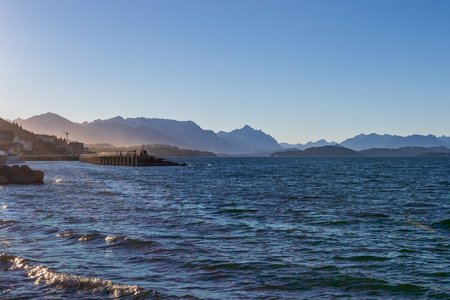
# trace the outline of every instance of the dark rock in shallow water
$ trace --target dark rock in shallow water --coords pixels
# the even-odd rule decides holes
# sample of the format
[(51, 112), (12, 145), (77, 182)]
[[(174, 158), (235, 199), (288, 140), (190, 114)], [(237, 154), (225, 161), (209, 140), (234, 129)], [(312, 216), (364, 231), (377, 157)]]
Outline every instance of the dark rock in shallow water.
[(182, 163), (182, 164), (166, 160), (161, 158), (157, 158), (153, 156), (145, 155), (140, 155), (137, 160), (138, 166), (188, 166), (184, 163)]
[(44, 177), (44, 173), (39, 170), (33, 170), (29, 167), (25, 165), (19, 166), (16, 165), (12, 166), (5, 165), (0, 167), (0, 184), (28, 184), (43, 183)]

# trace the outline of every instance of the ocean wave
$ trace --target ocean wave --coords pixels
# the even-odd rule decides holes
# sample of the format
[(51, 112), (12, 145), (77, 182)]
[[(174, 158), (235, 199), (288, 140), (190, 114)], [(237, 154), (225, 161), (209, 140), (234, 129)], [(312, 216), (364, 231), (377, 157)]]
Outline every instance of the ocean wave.
[(377, 256), (371, 255), (356, 255), (347, 257), (342, 257), (340, 256), (336, 258), (346, 260), (357, 262), (361, 262), (380, 261), (386, 261), (391, 259), (388, 257)]
[(99, 233), (93, 232), (95, 233), (78, 234), (71, 231), (64, 231), (56, 234), (57, 237), (59, 238), (76, 239), (80, 242), (88, 242), (94, 240), (102, 239), (103, 237), (103, 235)]
[(418, 295), (416, 296), (423, 295), (428, 291), (425, 287), (418, 285), (410, 283), (405, 283), (393, 284), (385, 280), (381, 279), (366, 277), (356, 277), (349, 275), (344, 275), (338, 276), (332, 278), (328, 277), (322, 282), (326, 286), (330, 286), (340, 288), (342, 288), (346, 291), (353, 291), (357, 290), (362, 291), (383, 291), (387, 292), (391, 294), (404, 295)]
[(105, 239), (105, 240), (107, 244), (111, 244), (119, 242), (124, 242), (128, 240), (128, 237), (126, 236), (107, 236)]
[(372, 219), (388, 219), (389, 217), (388, 215), (383, 213), (369, 212), (358, 212), (353, 214), (356, 218), (357, 217), (365, 219), (367, 218)]
[(15, 270), (24, 271), (29, 278), (33, 280), (35, 285), (44, 285), (63, 289), (72, 290), (83, 291), (91, 293), (106, 293), (115, 298), (130, 297), (139, 299), (143, 299), (156, 294), (156, 291), (147, 291), (137, 285), (127, 285), (116, 283), (112, 281), (93, 277), (87, 277), (59, 272), (57, 272), (47, 267), (39, 265), (34, 265), (24, 258), (17, 256), (4, 253), (0, 253), (0, 266), (4, 271)]
[(100, 190), (102, 191), (98, 191), (97, 194), (101, 196), (111, 196), (109, 197), (115, 196), (119, 196), (120, 194), (119, 192), (107, 190)]
[(102, 235), (98, 233), (87, 233), (89, 234), (85, 234), (78, 238), (78, 241), (81, 242), (86, 242), (102, 238)]
[(0, 228), (5, 228), (10, 227), (14, 225), (19, 223), (18, 221), (12, 220), (0, 220)]
[(444, 220), (434, 223), (433, 226), (436, 227), (446, 229), (450, 229), (450, 219), (444, 219)]
[(160, 245), (158, 242), (150, 240), (143, 240), (130, 238), (126, 236), (122, 235), (118, 235), (120, 236), (107, 236), (105, 239), (107, 246), (118, 247), (129, 249), (137, 250), (138, 251), (141, 249), (147, 250), (150, 248), (160, 249)]
[(329, 221), (323, 221), (317, 222), (315, 223), (324, 226), (336, 226), (347, 225), (351, 225), (359, 222), (356, 220), (331, 220)]
[(160, 245), (159, 243), (155, 241), (147, 240), (134, 239), (128, 238), (126, 241), (126, 245), (131, 247), (134, 248), (142, 248), (159, 246)]
[(125, 235), (104, 235), (100, 233), (89, 233), (83, 234), (75, 233), (71, 231), (64, 231), (56, 234), (58, 238), (75, 239), (79, 242), (83, 242), (98, 241), (104, 240), (107, 246), (122, 246), (130, 248), (135, 248), (137, 249), (142, 248), (155, 247), (160, 245), (158, 242), (150, 240), (133, 239)]
[(252, 213), (257, 213), (258, 211), (254, 209), (236, 208), (228, 208), (220, 210), (221, 213), (237, 214)]

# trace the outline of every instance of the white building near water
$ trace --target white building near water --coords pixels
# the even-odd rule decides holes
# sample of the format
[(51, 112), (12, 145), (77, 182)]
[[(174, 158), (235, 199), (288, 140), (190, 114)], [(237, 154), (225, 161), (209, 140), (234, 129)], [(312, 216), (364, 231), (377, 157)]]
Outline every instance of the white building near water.
[(23, 150), (29, 152), (30, 152), (33, 150), (33, 146), (32, 142), (25, 141), (20, 139), (21, 138), (15, 137), (13, 142), (15, 146), (16, 150)]

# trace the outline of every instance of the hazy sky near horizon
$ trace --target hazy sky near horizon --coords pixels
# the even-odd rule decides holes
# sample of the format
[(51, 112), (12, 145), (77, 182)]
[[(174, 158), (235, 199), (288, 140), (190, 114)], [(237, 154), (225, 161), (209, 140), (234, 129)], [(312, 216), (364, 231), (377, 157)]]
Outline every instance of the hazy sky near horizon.
[(335, 1), (195, 0), (126, 1), (102, 0), (0, 0), (0, 118), (25, 118), (50, 111), (77, 122), (117, 116), (132, 117), (141, 116), (194, 121), (207, 130), (231, 130), (247, 124), (271, 134), (280, 142), (305, 142), (322, 138), (338, 141), (360, 133), (423, 134), (450, 135), (450, 1), (400, 0)]

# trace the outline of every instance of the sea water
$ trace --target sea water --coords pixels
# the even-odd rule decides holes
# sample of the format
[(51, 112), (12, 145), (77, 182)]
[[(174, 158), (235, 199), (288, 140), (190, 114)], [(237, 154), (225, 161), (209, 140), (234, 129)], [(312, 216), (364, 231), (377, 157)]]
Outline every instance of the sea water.
[(329, 158), (185, 158), (178, 161), (188, 163), (189, 167), (160, 167), (138, 168), (89, 165), (78, 162), (35, 162), (28, 165), (46, 172), (45, 185), (9, 185), (0, 187), (0, 299), (106, 299), (110, 298), (141, 299), (296, 299), (341, 298), (369, 299), (450, 298), (450, 158)]

